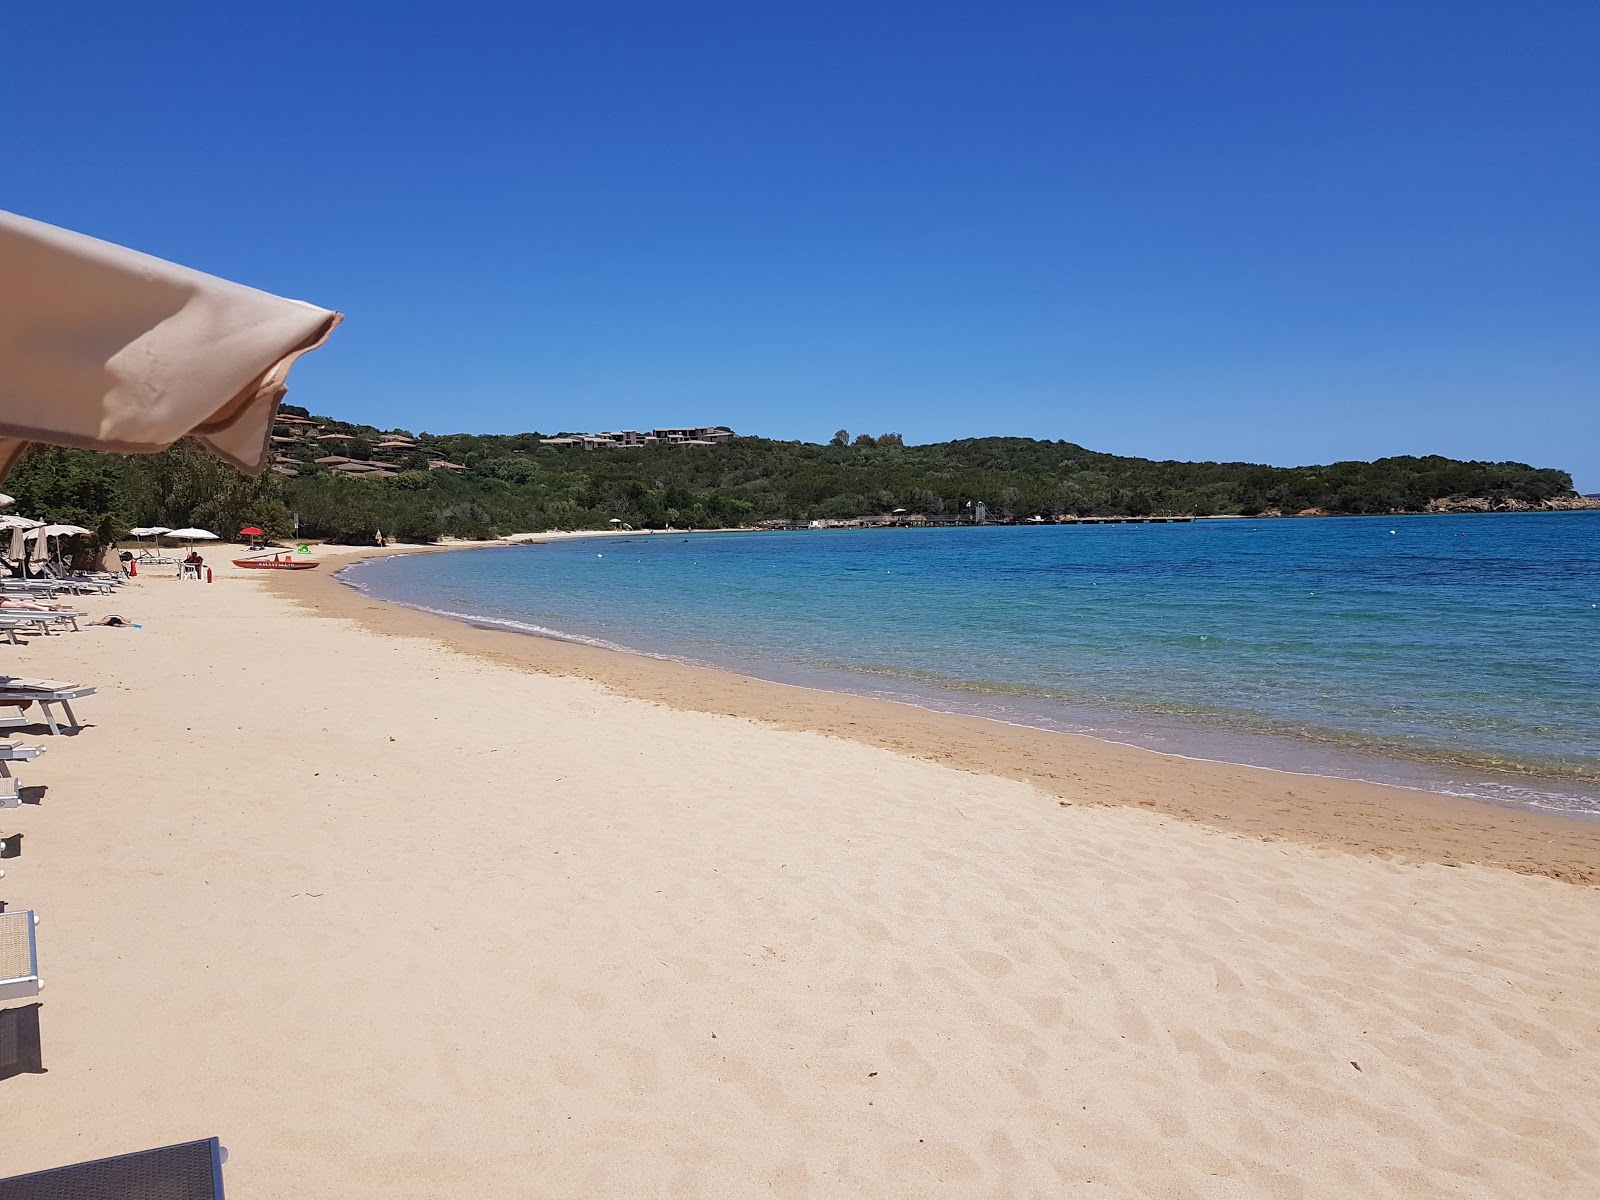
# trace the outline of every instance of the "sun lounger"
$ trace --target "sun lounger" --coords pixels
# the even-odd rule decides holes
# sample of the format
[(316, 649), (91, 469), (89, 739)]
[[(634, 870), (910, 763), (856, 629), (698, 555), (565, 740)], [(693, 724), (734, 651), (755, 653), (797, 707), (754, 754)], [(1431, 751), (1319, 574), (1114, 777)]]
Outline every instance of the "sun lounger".
[(44, 753), (46, 748), (42, 746), (24, 746), (6, 742), (0, 742), (0, 809), (20, 807), (22, 800), (19, 782), (11, 774), (8, 764), (12, 762), (24, 762), (31, 761)]
[(34, 760), (46, 752), (47, 747), (41, 746), (18, 745), (14, 743), (0, 741), (0, 778), (10, 777), (10, 771), (7, 764), (13, 762), (26, 762)]
[(87, 613), (70, 611), (34, 610), (0, 606), (0, 622), (13, 628), (30, 628), (47, 635), (62, 626), (69, 626), (75, 631), (79, 630), (78, 619), (87, 617)]
[(81, 728), (69, 701), (94, 695), (97, 689), (59, 681), (0, 676), (0, 708), (13, 707), (17, 709), (16, 715), (7, 717), (0, 716), (0, 728), (21, 726), (29, 723), (22, 712), (32, 703), (38, 703), (52, 734), (60, 734), (60, 728), (50, 705), (59, 705), (70, 723), (70, 730), (75, 733)]
[(0, 1200), (198, 1200), (223, 1200), (222, 1167), (227, 1155), (216, 1137), (72, 1165), (0, 1180)]
[(38, 919), (33, 910), (17, 910), (0, 913), (0, 1001), (29, 998), (38, 994), (43, 985), (38, 973), (35, 931)]
[(0, 1081), (8, 1080), (20, 1074), (41, 1074), (46, 1071), (43, 1065), (39, 1021), (40, 1004), (36, 1002), (29, 1005), (0, 1009)]
[(64, 586), (77, 586), (103, 592), (111, 592), (122, 583), (121, 577), (99, 572), (81, 573), (67, 573), (59, 571), (48, 565), (45, 572), (48, 577)]
[(0, 593), (22, 597), (54, 599), (59, 593), (59, 587), (55, 582), (47, 581), (26, 580), (11, 578), (0, 581)]

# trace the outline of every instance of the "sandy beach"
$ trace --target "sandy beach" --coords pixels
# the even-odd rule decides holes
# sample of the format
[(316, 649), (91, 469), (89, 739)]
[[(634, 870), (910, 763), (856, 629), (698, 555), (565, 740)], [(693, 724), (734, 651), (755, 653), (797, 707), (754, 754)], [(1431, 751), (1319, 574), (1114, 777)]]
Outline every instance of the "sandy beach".
[(4, 1175), (215, 1133), (229, 1149), (228, 1193), (242, 1197), (1294, 1197), (1586, 1197), (1600, 1193), (1600, 826), (1415, 793), (1186, 760), (461, 625), (371, 601), (320, 571), (264, 579), (226, 567), (210, 586), (153, 576), (82, 607), (142, 622), (6, 646), (12, 673), (97, 683), (77, 737), (13, 734), (50, 752), (17, 774), (48, 789), (40, 802), (0, 813), (0, 833), (24, 835), (0, 897), (40, 913), (42, 1072), (0, 1081)]

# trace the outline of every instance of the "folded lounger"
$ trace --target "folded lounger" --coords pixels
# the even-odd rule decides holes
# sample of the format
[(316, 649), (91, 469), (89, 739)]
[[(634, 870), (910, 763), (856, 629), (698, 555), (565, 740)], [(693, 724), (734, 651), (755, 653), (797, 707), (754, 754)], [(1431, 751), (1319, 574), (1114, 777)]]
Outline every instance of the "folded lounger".
[(74, 733), (81, 727), (70, 705), (70, 701), (95, 694), (97, 689), (60, 681), (0, 676), (0, 708), (13, 707), (18, 709), (14, 716), (0, 717), (0, 727), (11, 727), (28, 724), (22, 712), (30, 704), (37, 702), (52, 733), (59, 735), (61, 731), (50, 705), (60, 704)]
[(222, 1165), (226, 1155), (216, 1137), (0, 1179), (0, 1200), (223, 1200)]
[(32, 910), (16, 910), (0, 913), (0, 1001), (30, 998), (37, 995), (43, 986), (38, 973), (35, 931), (38, 919)]

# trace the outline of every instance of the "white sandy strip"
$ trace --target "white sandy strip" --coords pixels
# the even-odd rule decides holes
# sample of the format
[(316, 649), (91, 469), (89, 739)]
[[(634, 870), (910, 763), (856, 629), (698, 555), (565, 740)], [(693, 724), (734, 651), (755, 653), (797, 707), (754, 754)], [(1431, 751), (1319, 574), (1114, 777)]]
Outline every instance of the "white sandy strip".
[(1063, 807), (1022, 784), (957, 772), (861, 745), (622, 699), (582, 680), (536, 676), (310, 615), (241, 578), (206, 586), (153, 578), (114, 602), (144, 630), (96, 629), (3, 651), (22, 673), (98, 681), (81, 737), (56, 739), (23, 781), (50, 785), (43, 804), (0, 813), (0, 830), (26, 834), (0, 897), (42, 911), (44, 1073), (0, 1081), (0, 1165), (15, 1172), (214, 1133), (229, 1147), (228, 1192), (239, 1197), (502, 1196), (573, 1197), (1586, 1197), (1600, 1194), (1600, 892), (1493, 870), (1414, 867), (1220, 835), (1134, 810)]

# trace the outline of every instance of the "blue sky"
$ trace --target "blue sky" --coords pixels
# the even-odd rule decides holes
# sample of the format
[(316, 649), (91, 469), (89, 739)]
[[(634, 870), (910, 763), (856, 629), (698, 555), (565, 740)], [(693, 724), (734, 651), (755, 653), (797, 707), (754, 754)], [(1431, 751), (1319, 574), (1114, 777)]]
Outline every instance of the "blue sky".
[(901, 432), (913, 442), (992, 433), (1061, 438), (1120, 453), (1296, 463), (1425, 451), (1568, 467), (1584, 491), (1600, 489), (1600, 5), (1574, 3), (896, 3), (876, 2), (491, 5), (157, 3), (14, 5), (0, 20), (0, 206), (342, 311), (347, 324), (294, 372), (290, 399), (320, 412), (417, 430), (544, 431), (709, 422), (773, 436), (823, 440), (836, 429)]

